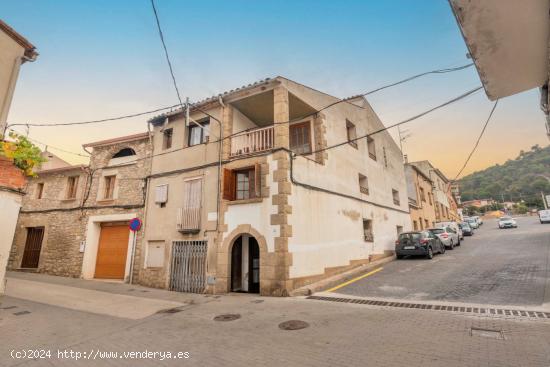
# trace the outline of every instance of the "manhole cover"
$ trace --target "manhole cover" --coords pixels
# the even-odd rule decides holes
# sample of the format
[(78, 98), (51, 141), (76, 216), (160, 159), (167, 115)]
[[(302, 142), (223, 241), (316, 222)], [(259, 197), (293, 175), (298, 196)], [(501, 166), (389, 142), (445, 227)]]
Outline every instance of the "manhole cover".
[(475, 336), (489, 338), (503, 340), (505, 339), (504, 336), (503, 332), (500, 330), (485, 329), (472, 327), (470, 330), (470, 334), (471, 336)]
[(288, 320), (290, 321), (286, 321), (279, 324), (279, 328), (283, 330), (296, 330), (303, 329), (309, 327), (309, 325), (307, 322), (299, 320)]
[(222, 314), (222, 315), (215, 316), (213, 320), (216, 321), (231, 321), (236, 320), (241, 318), (241, 315), (239, 314)]

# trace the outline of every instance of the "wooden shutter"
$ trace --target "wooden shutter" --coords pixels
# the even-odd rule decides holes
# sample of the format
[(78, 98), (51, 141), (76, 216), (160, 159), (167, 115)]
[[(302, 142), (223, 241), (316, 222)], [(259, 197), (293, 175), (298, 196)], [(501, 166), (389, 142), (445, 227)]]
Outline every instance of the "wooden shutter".
[(261, 165), (257, 162), (254, 167), (254, 196), (258, 199), (261, 195)]
[(223, 186), (223, 199), (228, 200), (234, 200), (235, 196), (235, 176), (233, 171), (229, 169), (224, 169)]
[(179, 215), (178, 222), (178, 229), (182, 231), (196, 231), (200, 230), (200, 223), (202, 195), (202, 179), (192, 179), (184, 182), (184, 204)]

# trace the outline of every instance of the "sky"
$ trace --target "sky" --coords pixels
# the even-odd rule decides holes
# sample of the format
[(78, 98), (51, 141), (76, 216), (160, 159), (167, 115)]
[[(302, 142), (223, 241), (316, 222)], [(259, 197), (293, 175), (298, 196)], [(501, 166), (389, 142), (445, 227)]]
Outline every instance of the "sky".
[[(180, 92), (195, 101), (268, 77), (283, 76), (338, 97), (356, 95), (421, 72), (468, 64), (467, 50), (447, 1), (439, 0), (414, 1), (316, 0), (281, 1), (271, 0), (193, 1), (155, 0)], [(36, 0), (14, 1), (2, 0), (0, 4), (0, 17), (35, 45), (40, 54), (36, 62), (23, 64), (8, 118), (9, 123), (48, 123), (92, 120), (145, 111), (176, 104), (177, 100), (163, 52), (149, 0), (40, 1)], [(409, 136), (402, 145), (410, 161), (427, 159), (453, 179), (472, 148), (493, 104), (482, 90), (463, 100), (402, 127)], [(527, 150), (535, 144), (548, 145), (544, 124), (545, 118), (539, 107), (539, 91), (532, 90), (501, 100), (480, 145), (463, 174), (467, 174), (516, 157), (521, 149)], [(428, 76), (369, 96), (368, 100), (385, 125), (393, 124), (444, 102), (482, 84), (474, 67), (454, 73)], [(83, 163), (85, 158), (58, 150), (83, 153), (81, 144), (90, 142), (145, 131), (147, 116), (127, 120), (75, 127), (32, 127), (28, 132), (30, 138), (49, 145), (49, 150), (72, 163)], [(396, 128), (390, 132), (397, 139)]]

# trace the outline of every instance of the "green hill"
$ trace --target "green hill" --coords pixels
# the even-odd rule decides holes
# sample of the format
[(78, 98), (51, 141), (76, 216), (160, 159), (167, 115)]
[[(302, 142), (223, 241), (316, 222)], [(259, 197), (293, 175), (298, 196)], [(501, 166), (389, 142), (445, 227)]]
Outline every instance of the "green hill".
[(550, 145), (544, 148), (535, 145), (527, 152), (521, 151), (518, 157), (513, 160), (510, 159), (501, 165), (497, 164), (482, 171), (476, 172), (463, 178), (459, 181), (461, 196), (463, 201), (477, 199), (490, 198), (500, 201), (516, 201), (524, 200), (528, 205), (532, 206), (543, 207), (540, 191), (550, 194), (550, 182), (540, 175), (547, 176), (550, 180)]

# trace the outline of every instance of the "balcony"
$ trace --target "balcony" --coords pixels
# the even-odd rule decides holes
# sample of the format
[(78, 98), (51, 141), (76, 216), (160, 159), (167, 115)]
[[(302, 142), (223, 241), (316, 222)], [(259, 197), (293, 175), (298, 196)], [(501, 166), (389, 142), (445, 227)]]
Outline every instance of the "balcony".
[(235, 156), (252, 154), (270, 150), (274, 147), (274, 126), (272, 125), (267, 127), (247, 131), (234, 135), (231, 139), (231, 147), (230, 156)]
[(177, 214), (177, 230), (184, 233), (192, 233), (200, 231), (201, 212), (200, 207), (196, 208), (179, 208)]

